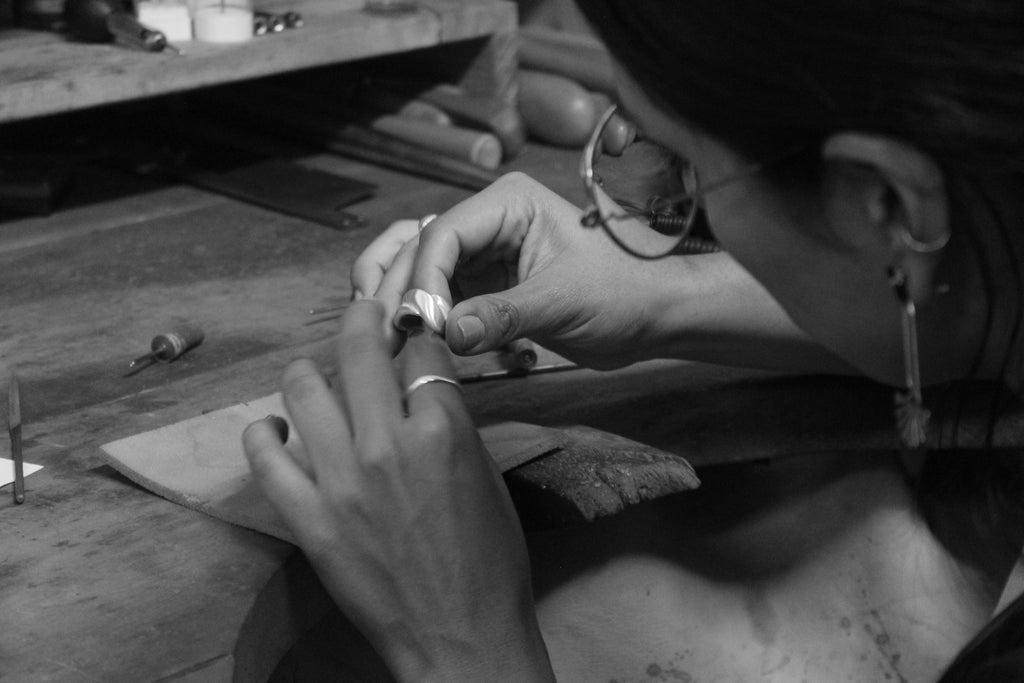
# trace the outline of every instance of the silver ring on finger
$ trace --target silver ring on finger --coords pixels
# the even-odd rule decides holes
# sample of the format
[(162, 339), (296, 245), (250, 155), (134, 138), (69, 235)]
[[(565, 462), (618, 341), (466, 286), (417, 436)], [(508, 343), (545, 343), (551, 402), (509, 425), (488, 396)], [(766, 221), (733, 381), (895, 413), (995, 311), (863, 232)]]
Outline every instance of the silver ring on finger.
[(452, 385), (461, 391), (462, 387), (457, 380), (445, 376), (430, 374), (426, 374), (418, 377), (411, 382), (405, 391), (405, 396), (407, 400), (413, 392), (424, 385), (436, 382), (440, 382)]
[(419, 219), (418, 224), (418, 232), (422, 232), (433, 220), (437, 218), (437, 214), (428, 214)]

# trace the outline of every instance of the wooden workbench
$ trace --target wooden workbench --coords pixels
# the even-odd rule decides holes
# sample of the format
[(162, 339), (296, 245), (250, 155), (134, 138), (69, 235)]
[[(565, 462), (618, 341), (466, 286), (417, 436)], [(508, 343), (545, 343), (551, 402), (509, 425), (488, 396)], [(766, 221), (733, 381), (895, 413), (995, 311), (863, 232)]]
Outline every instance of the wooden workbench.
[[(350, 208), (368, 220), (362, 228), (342, 232), (179, 185), (166, 185), (98, 167), (76, 177), (71, 193), (52, 216), (0, 221), (0, 359), (15, 367), (21, 379), (26, 460), (46, 467), (27, 479), (27, 503), (14, 506), (7, 487), (0, 494), (0, 681), (183, 681), (264, 680), (300, 632), (313, 623), (328, 606), (316, 582), (291, 545), (182, 508), (132, 484), (100, 461), (99, 445), (271, 393), (286, 362), (302, 354), (328, 361), (332, 324), (309, 326), (307, 310), (332, 297), (349, 297), (349, 261), (392, 220), (444, 210), (469, 192), (328, 155), (310, 154), (302, 163), (377, 183), (379, 194)], [(467, 386), (467, 399), (477, 414), (553, 425), (583, 423), (684, 453), (700, 464), (701, 453), (713, 461), (750, 451), (743, 434), (758, 430), (768, 451), (790, 429), (771, 416), (757, 423), (757, 403), (788, 397), (788, 379), (697, 365), (656, 361), (613, 373), (575, 372)], [(127, 362), (147, 350), (151, 337), (184, 319), (202, 324), (208, 336), (203, 345), (179, 361), (123, 377)], [(576, 153), (530, 146), (508, 167), (529, 171), (575, 202), (581, 202)], [(752, 381), (761, 382), (757, 395), (745, 391)], [(0, 456), (6, 456), (7, 441), (0, 438)]]
[[(57, 33), (0, 28), (0, 123), (179, 92), (317, 67), (481, 39), (487, 44), (457, 54), (446, 66), (459, 69), (458, 82), (470, 89), (513, 97), (509, 87), (514, 70), (508, 68), (514, 57), (516, 14), (513, 3), (490, 0), (419, 0), (416, 11), (385, 16), (361, 12), (362, 0), (256, 0), (254, 8), (267, 11), (299, 10), (305, 21), (302, 28), (258, 37), (246, 43), (224, 45), (190, 42), (179, 44), (185, 53), (182, 57), (171, 52), (153, 54), (129, 50), (110, 44), (82, 44)], [(436, 52), (428, 62), (439, 62), (444, 57)]]
[[(101, 444), (274, 392), (282, 366), (299, 354), (327, 359), (332, 325), (306, 326), (308, 309), (328, 297), (348, 296), (348, 262), (391, 220), (439, 211), (466, 196), (467, 192), (333, 157), (313, 156), (309, 164), (378, 182), (380, 194), (351, 208), (369, 220), (363, 229), (341, 232), (180, 186), (161, 186), (112, 175), (83, 178), (64, 209), (49, 217), (0, 223), (0, 358), (16, 366), (22, 381), (26, 459), (46, 466), (27, 480), (27, 503), (14, 506), (7, 487), (0, 492), (0, 659), (0, 681), (160, 680), (263, 680), (296, 636), (326, 608), (315, 582), (289, 545), (175, 505), (134, 485), (103, 464), (97, 452)], [(699, 454), (743, 453), (743, 434), (785, 432), (775, 412), (758, 425), (758, 402), (785, 399), (789, 386), (783, 379), (754, 395), (744, 390), (752, 375), (708, 366), (656, 362), (613, 373), (575, 372), (467, 386), (467, 398), (478, 414), (554, 425), (583, 423), (684, 452), (699, 465)], [(147, 349), (151, 336), (186, 318), (204, 325), (208, 340), (179, 361), (122, 377), (127, 362)], [(515, 163), (578, 201), (575, 154), (530, 146)], [(109, 194), (116, 187), (115, 197), (76, 204), (80, 196)]]
[[(307, 608), (292, 610), (285, 598), (304, 586), (301, 564), (284, 569), (294, 550), (284, 543), (177, 506), (134, 485), (103, 464), (97, 450), (101, 444), (276, 391), (279, 372), (290, 359), (303, 354), (327, 360), (333, 324), (306, 326), (309, 308), (349, 294), (348, 269), (351, 259), (391, 220), (444, 210), (469, 192), (325, 155), (304, 158), (308, 165), (372, 181), (381, 188), (376, 197), (350, 208), (368, 220), (365, 227), (345, 233), (179, 185), (163, 185), (99, 167), (78, 174), (62, 209), (47, 217), (5, 220), (0, 225), (0, 358), (15, 367), (21, 379), (26, 460), (46, 466), (27, 480), (27, 503), (14, 506), (7, 487), (0, 492), (0, 613), (5, 627), (0, 630), (0, 680), (262, 680), (303, 625), (281, 617), (314, 618)], [(208, 335), (203, 345), (174, 364), (154, 366), (125, 378), (126, 363), (147, 350), (151, 337), (183, 319), (200, 323)], [(516, 165), (539, 171), (570, 195), (576, 193), (576, 154), (530, 147)], [(514, 381), (513, 413), (522, 418), (543, 417), (532, 401), (535, 385), (560, 384), (550, 376)], [(470, 391), (484, 411), (500, 409), (501, 387), (479, 385)], [(552, 421), (564, 417), (565, 407), (551, 411)], [(0, 455), (8, 456), (7, 439), (0, 439)], [(563, 397), (554, 396), (552, 406), (567, 404)]]

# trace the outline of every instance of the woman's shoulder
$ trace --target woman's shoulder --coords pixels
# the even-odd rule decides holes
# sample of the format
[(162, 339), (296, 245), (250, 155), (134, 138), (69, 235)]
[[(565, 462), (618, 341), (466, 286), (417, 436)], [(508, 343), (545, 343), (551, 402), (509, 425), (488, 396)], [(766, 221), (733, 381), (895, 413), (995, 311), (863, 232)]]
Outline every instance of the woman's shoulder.
[(568, 680), (635, 680), (662, 674), (702, 681), (732, 671), (738, 680), (878, 680), (932, 680), (979, 626), (976, 611), (966, 610), (979, 597), (967, 591), (955, 566), (917, 514), (913, 497), (892, 455), (843, 453), (742, 464), (705, 476), (703, 489), (642, 506), (582, 528), (546, 532), (529, 537), (540, 620), (556, 670)]

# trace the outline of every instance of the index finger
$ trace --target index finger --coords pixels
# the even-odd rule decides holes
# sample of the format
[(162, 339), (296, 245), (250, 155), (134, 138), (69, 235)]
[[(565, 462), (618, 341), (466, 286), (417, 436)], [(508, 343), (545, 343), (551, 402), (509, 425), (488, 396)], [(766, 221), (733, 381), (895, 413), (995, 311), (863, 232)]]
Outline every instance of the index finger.
[(459, 262), (490, 250), (496, 253), (518, 253), (530, 225), (532, 213), (527, 190), (536, 185), (535, 181), (520, 173), (512, 173), (504, 176), (486, 189), (453, 207), (432, 222), (429, 229), (421, 233), (409, 287), (441, 295), (450, 303), (454, 303), (449, 283)]
[(393, 223), (366, 247), (353, 263), (350, 276), (353, 292), (359, 292), (365, 296), (373, 296), (393, 264), (396, 256), (404, 245), (418, 235), (418, 223), (414, 220), (400, 220)]

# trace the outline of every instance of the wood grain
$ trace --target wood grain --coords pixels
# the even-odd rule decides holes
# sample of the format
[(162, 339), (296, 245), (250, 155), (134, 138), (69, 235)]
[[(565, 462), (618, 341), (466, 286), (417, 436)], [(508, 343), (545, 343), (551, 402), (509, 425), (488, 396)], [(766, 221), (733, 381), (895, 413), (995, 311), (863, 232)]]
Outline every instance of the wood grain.
[[(153, 55), (108, 44), (84, 44), (71, 42), (61, 36), (27, 31), (7, 31), (0, 35), (0, 122), (177, 92), (324, 65), (413, 50), (515, 31), (515, 7), (510, 3), (488, 0), (421, 0), (418, 12), (384, 17), (350, 9), (331, 0), (268, 3), (265, 9), (285, 8), (302, 12), (305, 21), (302, 27), (227, 46), (192, 42), (179, 44), (187, 54), (179, 56), (167, 51)], [(479, 72), (488, 74), (492, 82), (497, 77), (493, 61), (487, 56)], [(462, 66), (473, 71), (471, 58)], [(507, 83), (511, 74), (500, 77)]]
[[(364, 227), (344, 233), (187, 187), (165, 186), (93, 169), (78, 180), (66, 206), (49, 218), (0, 219), (0, 356), (15, 369), (21, 381), (25, 458), (46, 467), (26, 480), (27, 502), (19, 507), (0, 494), (0, 643), (0, 681), (197, 681), (260, 680), (327, 603), (290, 545), (171, 503), (135, 485), (103, 462), (99, 445), (276, 392), (281, 370), (295, 357), (310, 357), (326, 369), (333, 365), (333, 324), (306, 326), (309, 308), (350, 294), (349, 271), (352, 259), (393, 220), (441, 212), (469, 195), (467, 191), (325, 154), (311, 154), (303, 164), (377, 183), (379, 195), (350, 207), (369, 219)], [(466, 385), (466, 400), (477, 421), (514, 420), (548, 426), (584, 424), (683, 455), (697, 466), (833, 446), (854, 405), (857, 418), (881, 448), (891, 445), (889, 394), (860, 383), (811, 382), (769, 374), (662, 360), (608, 373), (580, 371)], [(583, 201), (576, 153), (528, 145), (508, 169), (529, 172), (578, 205)], [(122, 376), (127, 362), (147, 349), (151, 338), (179, 319), (200, 323), (208, 334), (204, 344), (173, 363), (156, 365), (128, 379)]]
[[(0, 495), (0, 612), (5, 628), (0, 629), (0, 680), (94, 681), (99, 680), (260, 680), (304, 627), (316, 591), (287, 569), (292, 546), (183, 508), (138, 487), (102, 462), (99, 445), (277, 391), (281, 369), (294, 357), (307, 356), (328, 368), (333, 361), (332, 323), (307, 327), (308, 309), (330, 298), (348, 299), (350, 260), (393, 220), (445, 210), (470, 192), (332, 156), (312, 154), (302, 160), (308, 166), (375, 182), (383, 191), (352, 208), (369, 219), (365, 227), (344, 233), (184, 186), (167, 186), (93, 168), (83, 169), (63, 207), (51, 217), (19, 219), (0, 217), (0, 281), (4, 313), (0, 318), (0, 356), (19, 372), (26, 458), (46, 468), (26, 479), (27, 503), (15, 507), (9, 495)], [(171, 364), (158, 364), (128, 379), (122, 376), (127, 362), (148, 348), (150, 339), (178, 319), (201, 323), (208, 334), (204, 344)], [(578, 193), (574, 158), (531, 146), (516, 160), (567, 194)], [(516, 391), (531, 391), (532, 383), (516, 382)], [(306, 590), (312, 602), (291, 603)], [(7, 439), (0, 439), (0, 457), (6, 457)]]

